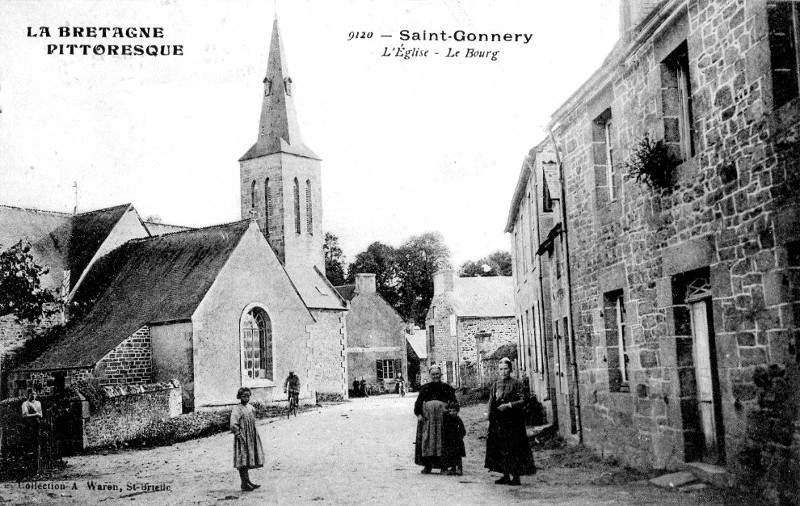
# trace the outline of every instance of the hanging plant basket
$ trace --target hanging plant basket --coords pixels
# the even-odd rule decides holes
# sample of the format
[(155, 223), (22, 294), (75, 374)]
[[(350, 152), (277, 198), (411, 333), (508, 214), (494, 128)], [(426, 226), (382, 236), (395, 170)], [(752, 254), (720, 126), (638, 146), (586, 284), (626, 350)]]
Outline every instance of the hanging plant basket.
[(674, 170), (679, 162), (670, 152), (663, 140), (655, 141), (646, 133), (632, 148), (631, 153), (623, 165), (629, 176), (653, 189), (672, 189), (674, 185)]

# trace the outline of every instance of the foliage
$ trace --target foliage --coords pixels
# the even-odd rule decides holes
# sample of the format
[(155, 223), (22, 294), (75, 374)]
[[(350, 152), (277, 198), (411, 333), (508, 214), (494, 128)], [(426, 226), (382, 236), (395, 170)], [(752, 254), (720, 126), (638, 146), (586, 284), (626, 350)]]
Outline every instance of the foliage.
[(378, 242), (374, 242), (368, 246), (367, 250), (358, 254), (348, 268), (347, 283), (354, 283), (356, 273), (372, 273), (376, 274), (377, 291), (389, 304), (395, 307), (399, 298), (398, 283), (397, 254), (394, 247)]
[(25, 322), (36, 323), (51, 315), (54, 310), (48, 306), (56, 301), (56, 297), (52, 292), (41, 287), (40, 278), (48, 272), (47, 268), (40, 267), (34, 260), (30, 252), (31, 247), (28, 243), (21, 241), (0, 253), (0, 315), (12, 314), (21, 321)]
[(673, 184), (673, 170), (678, 163), (663, 140), (654, 141), (647, 133), (632, 147), (631, 153), (624, 166), (628, 174), (639, 182), (645, 184), (654, 189), (670, 189)]
[(397, 248), (377, 242), (370, 245), (366, 251), (358, 254), (348, 270), (348, 283), (354, 283), (356, 273), (376, 273), (377, 290), (406, 320), (413, 321), (422, 327), (433, 293), (433, 278), (436, 271), (449, 266), (450, 253), (440, 232), (428, 232), (417, 236), (412, 236)]
[(459, 277), (479, 277), (502, 276), (512, 276), (512, 260), (509, 251), (498, 250), (476, 261), (467, 261), (462, 264), (458, 272)]
[(339, 237), (327, 231), (324, 238), (323, 250), (325, 262), (325, 274), (330, 283), (335, 286), (339, 286), (345, 284), (345, 257), (339, 244)]
[(397, 306), (397, 310), (406, 320), (413, 321), (420, 327), (424, 327), (425, 317), (433, 297), (434, 288), (433, 283), (434, 274), (439, 270), (450, 267), (450, 252), (440, 232), (427, 232), (417, 236), (413, 236), (404, 242), (398, 249), (398, 276), (400, 280), (399, 291), (400, 296)]

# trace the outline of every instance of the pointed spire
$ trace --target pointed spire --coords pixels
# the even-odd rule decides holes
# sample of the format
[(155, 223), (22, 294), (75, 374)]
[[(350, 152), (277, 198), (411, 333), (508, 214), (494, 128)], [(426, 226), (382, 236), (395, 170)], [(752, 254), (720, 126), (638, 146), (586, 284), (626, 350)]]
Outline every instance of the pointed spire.
[(292, 83), (280, 35), (277, 16), (273, 24), (272, 36), (268, 60), (266, 76), (263, 81), (263, 100), (257, 141), (241, 159), (243, 160), (280, 152), (289, 153), (311, 158), (319, 159), (317, 155), (304, 144), (301, 136), (294, 105)]

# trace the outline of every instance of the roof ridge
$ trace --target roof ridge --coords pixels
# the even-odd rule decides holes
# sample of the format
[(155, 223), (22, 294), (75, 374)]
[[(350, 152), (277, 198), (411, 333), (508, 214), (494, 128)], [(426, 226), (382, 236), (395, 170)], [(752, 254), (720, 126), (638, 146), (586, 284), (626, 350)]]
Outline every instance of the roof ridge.
[(126, 207), (126, 208), (132, 205), (131, 203), (123, 203), (125, 204), (120, 204), (103, 208), (93, 210), (89, 211), (85, 211), (80, 213), (76, 213), (76, 216), (80, 216), (95, 213), (106, 211), (122, 207)]
[(39, 213), (43, 213), (60, 215), (68, 217), (73, 215), (72, 213), (59, 211), (53, 211), (40, 209), (32, 208), (17, 206), (6, 205), (0, 204), (0, 207), (11, 209), (15, 209), (19, 210), (36, 212)]
[(252, 220), (244, 219), (204, 227), (194, 228), (189, 228), (185, 230), (176, 231), (158, 235), (147, 237), (137, 238), (129, 240), (128, 243), (141, 242), (158, 239), (179, 234), (207, 231), (216, 228), (221, 228), (244, 223)]
[[(181, 227), (187, 229), (196, 229), (196, 227), (192, 227), (187, 225), (180, 225), (168, 223), (151, 221), (145, 220), (141, 220), (146, 224), (150, 224), (167, 226), (174, 227)], [(161, 234), (164, 235), (166, 234)]]

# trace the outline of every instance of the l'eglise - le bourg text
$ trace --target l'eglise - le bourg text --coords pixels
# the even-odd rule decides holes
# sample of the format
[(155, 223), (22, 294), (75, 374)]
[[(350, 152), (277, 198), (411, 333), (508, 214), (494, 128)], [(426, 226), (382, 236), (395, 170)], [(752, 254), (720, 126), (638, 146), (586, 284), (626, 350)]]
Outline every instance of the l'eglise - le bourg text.
[[(441, 42), (464, 43), (515, 43), (530, 44), (534, 34), (528, 33), (473, 32), (464, 30), (444, 31), (415, 31), (404, 29), (399, 31), (399, 41), (404, 42)], [(492, 61), (497, 61), (500, 51), (478, 47), (465, 47), (451, 46), (441, 53), (447, 58), (457, 58), (488, 59)], [(415, 47), (406, 47), (404, 43), (399, 46), (391, 47), (385, 46), (382, 57), (397, 57), (405, 59), (420, 57), (428, 57), (431, 53), (437, 55), (441, 54), (434, 50)]]

